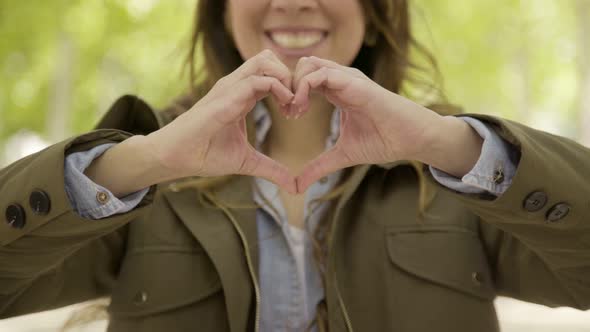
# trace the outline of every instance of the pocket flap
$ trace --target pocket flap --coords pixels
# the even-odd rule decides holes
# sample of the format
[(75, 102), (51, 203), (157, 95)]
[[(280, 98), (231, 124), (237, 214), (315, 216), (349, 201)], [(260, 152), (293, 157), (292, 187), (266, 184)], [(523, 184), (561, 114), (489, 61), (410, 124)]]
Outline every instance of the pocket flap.
[(146, 252), (130, 254), (126, 257), (119, 275), (118, 281), (113, 291), (109, 310), (113, 315), (126, 316), (141, 316), (172, 309), (199, 301), (221, 290), (221, 281), (209, 257), (203, 251), (195, 252), (178, 250), (180, 251), (152, 252)]
[(483, 247), (476, 233), (468, 229), (451, 225), (447, 226), (441, 225), (423, 225), (406, 228), (393, 228), (388, 231), (387, 242), (388, 255), (393, 263), (401, 269), (415, 276), (431, 282), (451, 288), (455, 290), (489, 300), (495, 298), (495, 292), (491, 273)]

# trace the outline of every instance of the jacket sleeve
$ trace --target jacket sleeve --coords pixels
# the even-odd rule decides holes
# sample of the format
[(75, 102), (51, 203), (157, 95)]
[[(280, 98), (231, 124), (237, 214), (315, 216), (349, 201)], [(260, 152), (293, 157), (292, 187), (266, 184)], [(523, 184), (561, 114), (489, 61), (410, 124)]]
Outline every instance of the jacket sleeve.
[(499, 198), (489, 194), (468, 194), (456, 192), (431, 180), (443, 190), (450, 192), (481, 219), (480, 232), (494, 274), (493, 278), (498, 294), (553, 307), (567, 306), (585, 310), (590, 308), (590, 180), (590, 150), (574, 141), (530, 128), (518, 123), (489, 116), (473, 114), (465, 114), (484, 122), (503, 138), (517, 148), (519, 155), (518, 165), (511, 184)]
[[(126, 96), (117, 101), (100, 123), (110, 122), (114, 129), (97, 129), (88, 133), (67, 139), (15, 162), (0, 171), (0, 207), (4, 213), (4, 220), (0, 224), (0, 319), (54, 308), (91, 299), (108, 294), (115, 280), (120, 262), (124, 254), (127, 230), (126, 225), (131, 221), (142, 218), (150, 210), (157, 186), (150, 187), (148, 192), (134, 210), (97, 220), (86, 219), (75, 212), (70, 203), (66, 193), (64, 181), (64, 156), (74, 152), (85, 151), (102, 144), (118, 143), (140, 132), (131, 130), (134, 125), (124, 121), (133, 121), (131, 114), (151, 114), (151, 109), (145, 109), (145, 104), (134, 97)], [(125, 120), (116, 121), (118, 117)]]

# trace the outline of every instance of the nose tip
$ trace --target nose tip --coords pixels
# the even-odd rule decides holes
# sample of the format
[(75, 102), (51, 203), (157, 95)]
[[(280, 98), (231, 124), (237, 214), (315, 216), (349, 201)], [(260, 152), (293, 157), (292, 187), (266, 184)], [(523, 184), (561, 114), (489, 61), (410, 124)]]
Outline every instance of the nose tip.
[(317, 8), (317, 0), (273, 0), (271, 3), (271, 7), (272, 9), (284, 12), (291, 12), (293, 13), (309, 11)]

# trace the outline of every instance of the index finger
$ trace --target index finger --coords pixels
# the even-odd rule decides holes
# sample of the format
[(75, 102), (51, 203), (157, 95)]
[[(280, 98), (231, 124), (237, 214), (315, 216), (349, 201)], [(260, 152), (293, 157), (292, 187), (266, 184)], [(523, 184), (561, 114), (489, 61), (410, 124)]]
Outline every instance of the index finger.
[(300, 58), (296, 66), (296, 67), (292, 83), (294, 87), (298, 87), (301, 79), (307, 75), (318, 70), (323, 67), (331, 69), (340, 70), (347, 72), (352, 75), (358, 77), (365, 76), (362, 72), (355, 68), (345, 66), (338, 63), (330, 60), (324, 59), (314, 56), (304, 57)]
[(264, 50), (248, 60), (234, 71), (235, 77), (234, 83), (253, 75), (260, 76), (269, 76), (277, 78), (282, 84), (290, 90), (292, 90), (292, 76), (288, 67), (278, 59), (278, 58), (271, 50)]

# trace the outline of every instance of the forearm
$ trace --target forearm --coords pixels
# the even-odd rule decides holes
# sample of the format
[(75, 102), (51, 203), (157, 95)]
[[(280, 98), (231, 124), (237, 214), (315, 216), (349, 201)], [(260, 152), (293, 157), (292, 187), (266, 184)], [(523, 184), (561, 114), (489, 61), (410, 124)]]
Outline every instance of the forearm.
[(414, 159), (432, 166), (458, 178), (462, 177), (472, 169), (481, 155), (481, 151), (483, 140), (481, 136), (467, 123), (455, 117), (447, 116), (449, 117), (440, 117), (438, 123), (432, 127), (433, 131), (429, 136), (428, 142), (428, 149)]
[(161, 165), (158, 158), (154, 153), (146, 136), (136, 135), (124, 141), (109, 149), (99, 157), (85, 170), (84, 174), (89, 177), (92, 181), (110, 190), (116, 197), (120, 198), (137, 191), (150, 186), (173, 178)]

